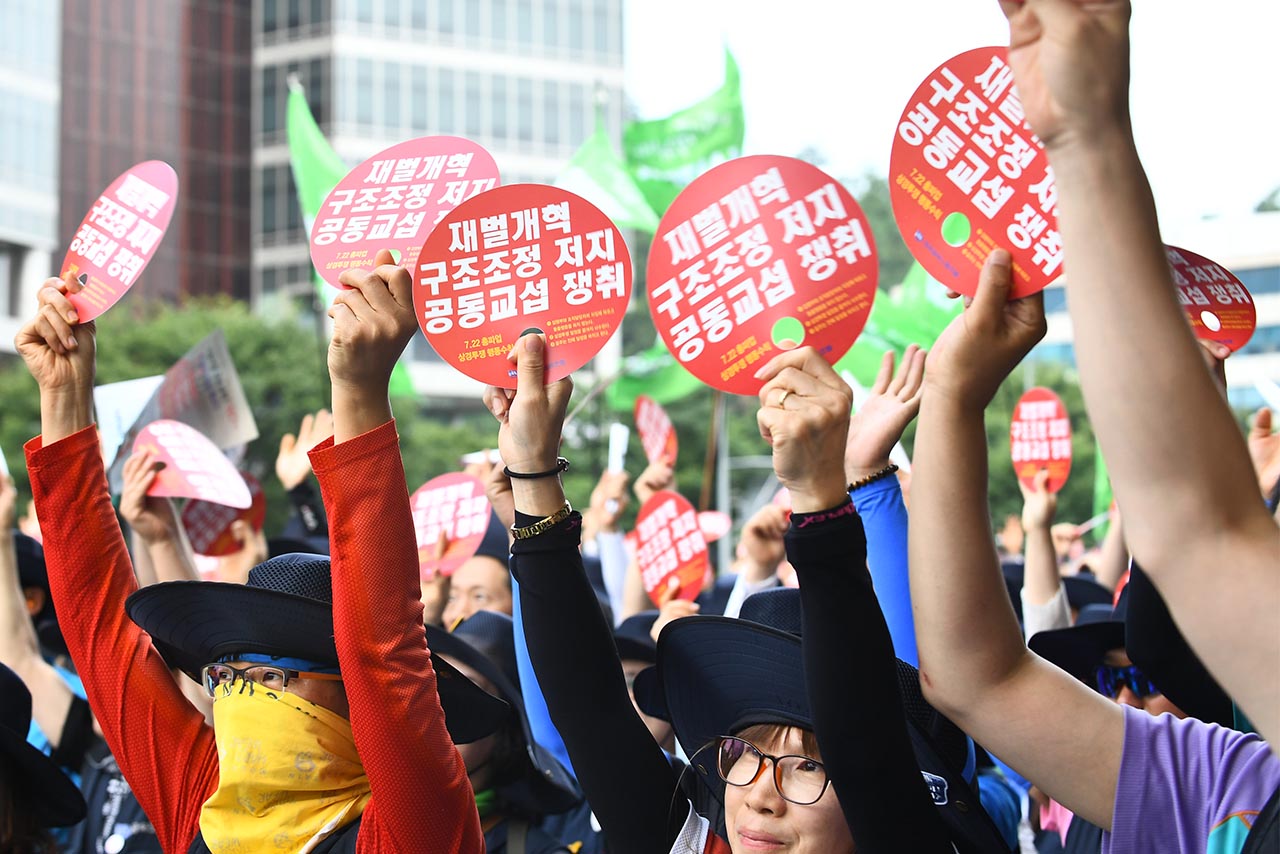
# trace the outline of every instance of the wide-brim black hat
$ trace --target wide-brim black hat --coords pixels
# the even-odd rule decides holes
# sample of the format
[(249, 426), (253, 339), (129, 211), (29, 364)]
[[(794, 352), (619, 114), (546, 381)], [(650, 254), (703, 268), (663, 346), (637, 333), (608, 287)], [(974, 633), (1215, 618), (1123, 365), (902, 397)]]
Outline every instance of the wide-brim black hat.
[(651, 630), (659, 614), (655, 609), (638, 613), (627, 618), (614, 629), (613, 637), (620, 659), (624, 661), (631, 660), (652, 664), (656, 662), (656, 645), (651, 635)]
[(503, 798), (537, 814), (544, 815), (564, 813), (581, 803), (583, 796), (577, 784), (561, 763), (537, 743), (533, 736), (523, 701), (516, 664), (512, 619), (506, 615), (488, 611), (479, 611), (461, 622), (451, 633), (434, 626), (427, 625), (427, 643), (435, 656), (446, 656), (469, 667), (493, 684), (516, 718), (523, 738), (525, 768), (520, 780), (499, 787)]
[(36, 824), (41, 827), (64, 827), (76, 824), (85, 818), (87, 811), (85, 800), (77, 787), (54, 761), (26, 741), (31, 719), (31, 695), (22, 680), (7, 666), (0, 664), (0, 767), (7, 768), (12, 777), (9, 783), (26, 795), (25, 804), (33, 811)]
[[(1124, 607), (1119, 604), (1115, 610), (1105, 605), (1088, 605), (1080, 610), (1076, 624), (1068, 628), (1038, 632), (1029, 639), (1028, 646), (1034, 652), (1091, 687), (1095, 687), (1094, 673), (1097, 666), (1103, 663), (1106, 653), (1126, 646)], [(1125, 602), (1123, 594), (1120, 601)]]
[[(339, 663), (334, 638), (329, 558), (311, 554), (287, 554), (269, 560), (251, 569), (246, 584), (198, 581), (179, 581), (154, 584), (133, 593), (126, 601), (126, 613), (147, 633), (166, 662), (199, 682), (201, 668), (228, 655), (251, 653), (306, 659), (336, 667)], [(470, 743), (499, 729), (508, 709), (505, 703), (482, 690), (445, 661), (433, 656), (432, 662), (448, 730), (455, 744)]]
[[(637, 702), (644, 713), (669, 720), (685, 752), (691, 756), (719, 737), (756, 724), (782, 724), (814, 730), (805, 682), (801, 643), (799, 590), (780, 588), (749, 596), (738, 619), (712, 616), (685, 617), (667, 624), (657, 644), (657, 665), (642, 672), (634, 683)], [(1008, 849), (965, 775), (970, 749), (966, 734), (924, 700), (916, 668), (898, 660), (898, 680), (914, 754), (941, 816), (964, 851), (999, 852)], [(719, 785), (711, 761), (694, 762), (695, 768), (709, 785)], [(876, 733), (864, 733), (860, 737), (876, 738)]]

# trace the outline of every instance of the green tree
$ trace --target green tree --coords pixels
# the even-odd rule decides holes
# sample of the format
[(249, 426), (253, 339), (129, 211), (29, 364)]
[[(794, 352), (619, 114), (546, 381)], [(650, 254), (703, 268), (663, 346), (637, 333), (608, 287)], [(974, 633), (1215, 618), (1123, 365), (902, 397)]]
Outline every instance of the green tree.
[[(102, 384), (162, 373), (213, 329), (222, 329), (261, 435), (248, 447), (243, 466), (262, 481), (268, 497), (268, 535), (281, 528), (291, 508), (274, 474), (274, 463), (281, 436), (296, 431), (303, 415), (330, 404), (325, 351), (307, 318), (287, 315), (270, 318), (251, 313), (243, 302), (193, 301), (177, 308), (159, 303), (118, 307), (99, 320), (97, 382)], [(479, 406), (461, 413), (438, 414), (413, 401), (396, 401), (396, 412), (410, 490), (432, 476), (457, 470), (459, 456), (496, 441), (496, 423)], [(38, 390), (18, 357), (0, 366), (0, 444), (21, 491), (30, 492), (21, 452), (22, 443), (40, 432)]]

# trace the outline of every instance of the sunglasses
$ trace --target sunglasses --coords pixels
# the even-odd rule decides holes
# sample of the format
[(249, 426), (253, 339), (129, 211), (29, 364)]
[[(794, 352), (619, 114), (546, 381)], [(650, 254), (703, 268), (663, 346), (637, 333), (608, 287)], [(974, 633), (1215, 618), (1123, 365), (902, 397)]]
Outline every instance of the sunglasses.
[(1098, 691), (1109, 698), (1115, 699), (1125, 686), (1136, 696), (1141, 699), (1161, 692), (1134, 664), (1124, 667), (1102, 664), (1095, 667), (1095, 678)]

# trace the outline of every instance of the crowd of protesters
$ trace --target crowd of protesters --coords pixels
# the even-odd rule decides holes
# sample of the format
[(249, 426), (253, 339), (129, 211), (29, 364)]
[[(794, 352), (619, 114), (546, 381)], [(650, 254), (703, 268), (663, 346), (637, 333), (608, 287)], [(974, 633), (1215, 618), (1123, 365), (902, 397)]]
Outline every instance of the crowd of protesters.
[[(269, 542), (245, 527), (213, 581), (199, 579), (174, 503), (147, 494), (158, 467), (146, 454), (128, 460), (118, 511), (111, 501), (92, 409), (97, 336), (67, 298), (81, 287), (72, 276), (47, 281), (16, 345), (40, 388), (41, 432), (25, 449), (35, 506), (18, 533), (13, 484), (0, 485), (0, 844), (2, 852), (607, 852), (614, 854), (1094, 851), (1224, 854), (1280, 851), (1280, 760), (1270, 746), (1280, 735), (1280, 442), (1264, 416), (1246, 443), (1216, 382), (1222, 354), (1198, 346), (1177, 304), (1151, 198), (1129, 127), (1127, 2), (1006, 1), (1016, 85), (1056, 175), (1077, 361), (1089, 416), (1108, 461), (1118, 508), (1100, 549), (1081, 558), (1041, 475), (998, 538), (988, 511), (985, 411), (998, 387), (1046, 332), (1042, 297), (1012, 300), (1012, 258), (1000, 247), (988, 255), (974, 296), (929, 350), (887, 356), (870, 398), (851, 418), (852, 391), (811, 347), (783, 352), (759, 368), (759, 428), (791, 507), (765, 506), (744, 524), (735, 559), (694, 603), (677, 599), (651, 611), (619, 524), (629, 478), (606, 472), (581, 514), (562, 490), (559, 452), (572, 380), (545, 383), (546, 340), (530, 331), (511, 350), (517, 388), (485, 390), (502, 463), (481, 468), (495, 522), (474, 555), (447, 578), (420, 581), (418, 545), (387, 387), (394, 364), (417, 331), (410, 273), (382, 252), (373, 271), (348, 272), (330, 308), (332, 403), (282, 444), (276, 472), (295, 506), (287, 529)], [(909, 508), (889, 452), (916, 420)], [(672, 483), (672, 469), (658, 463), (634, 479), (639, 500)]]

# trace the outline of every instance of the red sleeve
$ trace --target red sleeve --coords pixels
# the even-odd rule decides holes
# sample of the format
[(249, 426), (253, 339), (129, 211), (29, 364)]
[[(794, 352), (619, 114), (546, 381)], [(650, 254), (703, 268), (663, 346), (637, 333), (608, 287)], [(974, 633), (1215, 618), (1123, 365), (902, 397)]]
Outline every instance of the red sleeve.
[(484, 844), (474, 796), (463, 762), (448, 734), (426, 641), (418, 577), (418, 556), (408, 494), (394, 421), (337, 446), (329, 439), (309, 454), (321, 489), (330, 528), (335, 643), (344, 680), (356, 745), (370, 783), (372, 799), (364, 814), (357, 846), (360, 852), (401, 852), (440, 851), (483, 854)]
[(171, 854), (185, 854), (197, 832), (200, 808), (218, 782), (218, 759), (212, 730), (181, 693), (172, 675), (147, 635), (127, 617), (123, 603), (137, 587), (127, 549), (110, 500), (96, 428), (90, 426), (44, 449), (39, 437), (26, 444), (28, 470), (42, 531), (50, 586), (64, 636), (93, 711), (117, 763), (156, 830), (163, 849)]

